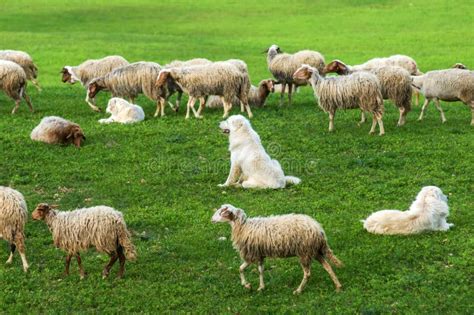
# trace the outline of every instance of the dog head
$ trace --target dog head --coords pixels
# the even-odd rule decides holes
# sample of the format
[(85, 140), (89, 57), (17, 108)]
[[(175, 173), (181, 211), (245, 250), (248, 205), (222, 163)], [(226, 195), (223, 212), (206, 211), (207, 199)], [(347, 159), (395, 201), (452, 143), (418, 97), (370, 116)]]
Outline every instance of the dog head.
[(424, 186), (418, 195), (418, 196), (422, 198), (426, 201), (425, 202), (429, 203), (434, 201), (437, 202), (441, 201), (442, 202), (447, 203), (448, 199), (446, 195), (444, 194), (443, 193), (441, 189), (435, 186)]
[(235, 207), (229, 204), (224, 204), (217, 210), (215, 212), (211, 220), (212, 223), (231, 222), (238, 220), (241, 220), (245, 218), (245, 214), (243, 210)]
[(119, 105), (118, 103), (122, 100), (119, 98), (114, 97), (109, 100), (106, 110), (107, 113), (112, 114), (117, 113), (117, 112), (119, 109)]
[(243, 116), (241, 115), (232, 115), (234, 116), (230, 116), (227, 120), (221, 122), (219, 126), (219, 127), (224, 134), (226, 134), (230, 135), (234, 133), (238, 132), (242, 130), (250, 125), (249, 121)]

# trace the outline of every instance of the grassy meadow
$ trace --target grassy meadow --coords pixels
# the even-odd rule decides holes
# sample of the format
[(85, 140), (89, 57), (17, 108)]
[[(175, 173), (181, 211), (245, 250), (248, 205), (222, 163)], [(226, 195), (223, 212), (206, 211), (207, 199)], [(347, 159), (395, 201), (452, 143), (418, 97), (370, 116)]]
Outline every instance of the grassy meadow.
[[(334, 133), (327, 132), (328, 118), (316, 105), (311, 88), (300, 88), (291, 107), (278, 105), (279, 95), (271, 95), (264, 108), (254, 110), (252, 123), (272, 157), (279, 160), (287, 174), (302, 178), (301, 185), (277, 191), (217, 188), (226, 179), (229, 165), (228, 140), (217, 128), (223, 111), (206, 109), (204, 119), (184, 120), (184, 105), (177, 115), (168, 108), (166, 118), (152, 118), (156, 106), (142, 95), (137, 101), (147, 115), (146, 121), (132, 126), (97, 124), (106, 114), (92, 112), (84, 101), (85, 91), (80, 85), (62, 84), (59, 72), (64, 65), (76, 65), (84, 60), (118, 53), (131, 62), (146, 60), (165, 64), (172, 60), (202, 57), (217, 60), (240, 58), (247, 62), (253, 84), (270, 77), (263, 50), (275, 43), (288, 53), (307, 48), (320, 51), (328, 61), (337, 58), (354, 65), (372, 58), (400, 53), (414, 57), (422, 71), (446, 68), (459, 61), (474, 69), (474, 4), (470, 1), (419, 0), (303, 1), (157, 1), (135, 0), (119, 1), (1, 0), (0, 5), (0, 49), (27, 50), (38, 64), (41, 94), (31, 85), (27, 88), (37, 112), (31, 114), (23, 102), (16, 116), (10, 114), (14, 103), (0, 92), (0, 185), (13, 187), (25, 195), (30, 213), (39, 202), (55, 203), (65, 210), (104, 204), (123, 212), (139, 254), (137, 262), (128, 263), (124, 279), (116, 280), (116, 265), (107, 281), (100, 274), (109, 257), (91, 250), (82, 256), (88, 277), (80, 281), (75, 260), (69, 277), (63, 278), (64, 253), (53, 246), (50, 232), (44, 222), (27, 221), (27, 256), (32, 268), (24, 275), (18, 255), (11, 267), (4, 264), (8, 256), (7, 243), (0, 241), (0, 313), (191, 313), (440, 314), (474, 314), (474, 239), (474, 135), (469, 108), (461, 103), (442, 103), (448, 121), (442, 125), (437, 109), (431, 104), (422, 123), (416, 120), (421, 108), (414, 106), (405, 126), (397, 129), (398, 110), (386, 101), (385, 136), (369, 136), (370, 123), (357, 127), (360, 111), (337, 112)], [(241, 288), (238, 272), (240, 259), (230, 243), (230, 226), (210, 224), (213, 209), (227, 202), (244, 209), (249, 216), (294, 213), (309, 214), (323, 225), (334, 253), (346, 264), (335, 271), (344, 288), (337, 294), (328, 275), (318, 263), (313, 263), (312, 277), (302, 295), (292, 296), (303, 275), (298, 259), (266, 260), (266, 290), (257, 293), (258, 275), (256, 265), (247, 269), (247, 278), (253, 285), (251, 292)], [(406, 209), (424, 185), (438, 185), (449, 196), (450, 218), (455, 227), (447, 233), (431, 233), (407, 237), (383, 237), (365, 233), (359, 220), (380, 209)], [(28, 136), (43, 116), (57, 115), (80, 123), (88, 139), (81, 149), (33, 143)], [(104, 110), (109, 94), (100, 93), (97, 102)]]

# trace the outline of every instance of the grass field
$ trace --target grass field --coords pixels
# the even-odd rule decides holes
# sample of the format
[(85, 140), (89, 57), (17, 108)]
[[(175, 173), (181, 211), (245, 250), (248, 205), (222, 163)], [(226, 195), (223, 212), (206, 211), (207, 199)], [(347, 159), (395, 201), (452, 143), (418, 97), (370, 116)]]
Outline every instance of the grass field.
[[(400, 53), (414, 57), (422, 71), (446, 68), (459, 61), (474, 68), (474, 6), (471, 1), (386, 1), (374, 0), (352, 1), (179, 1), (64, 1), (4, 0), (0, 2), (0, 49), (28, 50), (38, 64), (43, 92), (39, 93), (31, 85), (27, 87), (37, 111), (32, 115), (23, 103), (15, 117), (9, 114), (14, 104), (4, 94), (0, 94), (0, 185), (11, 186), (24, 194), (31, 212), (38, 202), (57, 203), (64, 209), (104, 204), (122, 210), (133, 235), (140, 259), (127, 265), (126, 278), (102, 280), (100, 273), (108, 258), (93, 251), (82, 256), (89, 276), (81, 281), (74, 261), (72, 275), (63, 279), (64, 253), (54, 248), (46, 224), (29, 220), (26, 229), (30, 272), (24, 275), (18, 255), (12, 266), (3, 265), (8, 255), (6, 242), (0, 244), (0, 313), (110, 313), (115, 312), (264, 313), (463, 314), (474, 313), (473, 261), (474, 183), (474, 134), (468, 107), (460, 103), (442, 103), (448, 122), (442, 125), (437, 110), (431, 104), (422, 123), (415, 121), (421, 107), (414, 107), (404, 128), (395, 127), (399, 111), (386, 102), (385, 137), (368, 136), (369, 124), (357, 128), (358, 111), (337, 112), (335, 133), (327, 133), (328, 116), (317, 108), (310, 88), (302, 88), (291, 107), (278, 107), (278, 95), (271, 96), (265, 108), (254, 110), (253, 125), (272, 157), (279, 159), (287, 173), (302, 178), (302, 185), (278, 191), (248, 191), (217, 188), (226, 178), (228, 170), (227, 139), (217, 130), (222, 111), (206, 110), (204, 119), (185, 121), (183, 112), (175, 114), (168, 109), (166, 118), (153, 119), (154, 104), (142, 96), (137, 100), (148, 116), (146, 122), (131, 126), (100, 125), (96, 122), (105, 115), (92, 112), (84, 101), (85, 93), (81, 86), (61, 84), (59, 72), (64, 65), (75, 65), (86, 59), (119, 53), (130, 61), (148, 60), (165, 64), (171, 60), (204, 57), (215, 60), (238, 58), (247, 61), (253, 83), (270, 76), (262, 50), (275, 43), (290, 52), (306, 48), (322, 51), (327, 61), (337, 58), (354, 65), (373, 57)], [(302, 296), (291, 295), (301, 280), (302, 272), (297, 259), (266, 260), (266, 291), (257, 293), (258, 275), (255, 265), (247, 271), (254, 288), (250, 293), (240, 286), (238, 272), (240, 260), (231, 243), (229, 226), (210, 224), (212, 209), (228, 202), (244, 209), (251, 216), (297, 212), (313, 216), (324, 226), (333, 251), (347, 265), (336, 272), (345, 289), (337, 294), (329, 277), (319, 265), (314, 262), (312, 276)], [(423, 185), (438, 185), (450, 198), (452, 230), (446, 233), (431, 233), (409, 237), (381, 237), (366, 233), (358, 221), (377, 209), (406, 209)], [(58, 115), (81, 124), (88, 138), (83, 148), (51, 146), (30, 142), (29, 133), (43, 116)], [(101, 93), (99, 103), (104, 109), (108, 95)]]

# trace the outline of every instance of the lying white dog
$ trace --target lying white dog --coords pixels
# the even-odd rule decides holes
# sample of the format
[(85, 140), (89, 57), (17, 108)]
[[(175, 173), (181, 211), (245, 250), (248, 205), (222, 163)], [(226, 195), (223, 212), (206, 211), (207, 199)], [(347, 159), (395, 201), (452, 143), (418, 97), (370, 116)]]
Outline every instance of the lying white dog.
[(138, 122), (144, 120), (145, 116), (143, 109), (139, 105), (132, 104), (121, 98), (115, 97), (109, 100), (107, 107), (106, 112), (111, 114), (110, 118), (104, 119), (100, 119), (98, 123), (109, 123), (116, 122), (125, 124)]
[(231, 154), (231, 166), (229, 176), (224, 184), (218, 185), (221, 187), (234, 185), (246, 188), (270, 188), (274, 189), (283, 188), (288, 184), (299, 184), (301, 179), (290, 176), (285, 176), (279, 162), (271, 159), (269, 155), (265, 152), (258, 135), (252, 128), (249, 121), (241, 115), (234, 115), (219, 124), (222, 132), (229, 135), (229, 150)]
[(403, 212), (396, 210), (384, 210), (376, 212), (370, 215), (366, 220), (362, 220), (365, 229), (370, 233), (391, 235), (400, 234), (404, 235), (420, 233), (426, 231), (446, 231), (455, 224), (447, 223), (446, 219), (449, 214), (449, 208), (447, 204), (447, 198), (439, 188), (435, 186), (425, 186), (418, 194), (415, 201), (411, 205), (409, 210)]

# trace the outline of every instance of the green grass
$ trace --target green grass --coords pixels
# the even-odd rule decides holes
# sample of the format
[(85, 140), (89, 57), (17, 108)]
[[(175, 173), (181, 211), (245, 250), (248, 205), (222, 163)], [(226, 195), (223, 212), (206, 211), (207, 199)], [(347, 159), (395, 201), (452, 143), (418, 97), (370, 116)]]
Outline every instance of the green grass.
[[(272, 95), (264, 109), (255, 109), (252, 124), (273, 157), (279, 159), (287, 173), (302, 178), (302, 185), (278, 191), (250, 191), (217, 188), (226, 178), (228, 170), (227, 138), (218, 132), (221, 110), (206, 110), (205, 119), (185, 121), (183, 112), (153, 119), (154, 104), (142, 96), (137, 100), (148, 116), (146, 122), (132, 126), (100, 125), (96, 122), (105, 115), (92, 112), (84, 102), (84, 89), (60, 83), (60, 68), (110, 54), (119, 54), (131, 61), (148, 60), (164, 64), (174, 59), (204, 57), (215, 60), (238, 58), (247, 61), (253, 83), (270, 76), (262, 50), (275, 43), (290, 52), (305, 48), (321, 51), (328, 61), (336, 58), (355, 64), (373, 57), (401, 53), (414, 57), (423, 71), (448, 67), (458, 61), (474, 67), (472, 33), (474, 26), (474, 7), (471, 1), (347, 1), (179, 1), (43, 1), (3, 0), (0, 4), (0, 49), (28, 50), (38, 64), (43, 93), (28, 88), (37, 111), (31, 115), (24, 103), (15, 116), (9, 115), (14, 103), (0, 94), (0, 184), (14, 187), (25, 195), (30, 211), (40, 202), (58, 203), (63, 210), (103, 204), (122, 210), (134, 237), (140, 259), (128, 265), (125, 279), (101, 279), (100, 272), (108, 257), (92, 251), (82, 256), (89, 276), (81, 282), (74, 262), (72, 276), (62, 279), (64, 253), (54, 248), (45, 223), (29, 221), (26, 228), (30, 272), (24, 275), (18, 255), (10, 268), (3, 264), (9, 254), (4, 241), (0, 247), (0, 313), (122, 312), (263, 313), (432, 313), (473, 313), (474, 138), (469, 109), (461, 103), (442, 103), (448, 121), (444, 125), (432, 104), (423, 123), (415, 121), (421, 109), (415, 106), (403, 128), (395, 127), (398, 115), (393, 105), (386, 103), (386, 137), (368, 136), (369, 125), (356, 127), (359, 111), (337, 112), (335, 133), (327, 133), (328, 116), (316, 107), (311, 89), (303, 88), (295, 97), (293, 107), (278, 107), (278, 95)], [(246, 291), (239, 285), (238, 268), (241, 261), (231, 245), (229, 226), (210, 224), (212, 209), (228, 202), (245, 209), (250, 216), (295, 212), (309, 214), (323, 224), (334, 252), (347, 266), (336, 271), (345, 291), (336, 294), (329, 276), (314, 262), (312, 277), (301, 297), (291, 295), (303, 275), (297, 259), (266, 260), (266, 291)], [(423, 185), (437, 185), (450, 196), (452, 230), (446, 233), (431, 233), (408, 237), (382, 237), (365, 233), (359, 221), (378, 208), (406, 209)], [(81, 124), (88, 140), (81, 150), (30, 142), (29, 133), (43, 116), (58, 115)], [(255, 266), (247, 273), (255, 288), (259, 279)], [(108, 95), (101, 94), (98, 101), (104, 109)], [(228, 241), (218, 241), (219, 236), (226, 236)]]

